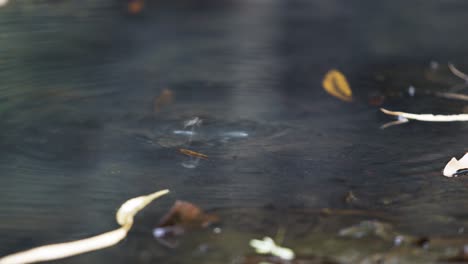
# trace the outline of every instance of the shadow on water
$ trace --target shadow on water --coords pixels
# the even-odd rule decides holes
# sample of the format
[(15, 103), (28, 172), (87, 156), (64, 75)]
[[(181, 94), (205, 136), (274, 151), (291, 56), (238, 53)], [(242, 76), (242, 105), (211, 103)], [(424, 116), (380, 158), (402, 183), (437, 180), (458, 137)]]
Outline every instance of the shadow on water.
[[(136, 226), (125, 241), (113, 248), (68, 259), (65, 263), (154, 263), (242, 263), (241, 256), (253, 252), (248, 245), (249, 239), (275, 235), (279, 228), (286, 228), (286, 243), (302, 254), (333, 257), (338, 261), (371, 261), (369, 256), (390, 253), (408, 263), (429, 263), (455, 250), (395, 249), (392, 242), (373, 237), (360, 240), (337, 238), (339, 230), (372, 218), (389, 223), (399, 232), (415, 236), (444, 237), (468, 240), (464, 230), (468, 229), (466, 178), (446, 179), (439, 173), (448, 159), (464, 153), (468, 126), (463, 123), (440, 124), (416, 122), (381, 130), (379, 126), (391, 120), (378, 111), (378, 106), (411, 112), (460, 113), (466, 111), (466, 103), (433, 97), (433, 91), (446, 91), (461, 82), (446, 69), (445, 63), (451, 61), (466, 70), (468, 36), (459, 33), (467, 21), (468, 6), (462, 1), (428, 1), (420, 5), (397, 1), (382, 3), (365, 1), (358, 5), (342, 1), (178, 1), (170, 3), (149, 1), (142, 13), (132, 16), (125, 12), (125, 1), (42, 1), (35, 3), (19, 0), (0, 8), (0, 172), (0, 255), (44, 244), (86, 237), (114, 228), (114, 210), (127, 198), (165, 188), (173, 190), (170, 198), (162, 199), (138, 216)], [(186, 235), (178, 249), (165, 249), (154, 240), (150, 232), (175, 199), (188, 200), (220, 215), (222, 232), (200, 231)], [(344, 103), (326, 94), (321, 87), (322, 76), (331, 68), (338, 68), (347, 76), (355, 94), (354, 103)], [(155, 98), (167, 87), (175, 99), (157, 113), (153, 111)], [(190, 148), (209, 156), (187, 167), (190, 158), (179, 153), (179, 148)], [(184, 121), (200, 117), (204, 122), (193, 130), (184, 129)], [(359, 201), (350, 204), (345, 198), (351, 190)], [(408, 95), (408, 86), (415, 86), (415, 96)], [(324, 217), (322, 208), (337, 210)]]

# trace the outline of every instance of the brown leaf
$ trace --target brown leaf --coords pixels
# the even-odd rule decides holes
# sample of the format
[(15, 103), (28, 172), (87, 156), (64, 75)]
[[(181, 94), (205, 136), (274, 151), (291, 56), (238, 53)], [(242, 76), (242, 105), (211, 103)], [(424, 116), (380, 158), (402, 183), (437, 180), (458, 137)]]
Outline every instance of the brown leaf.
[(174, 96), (172, 91), (166, 88), (160, 94), (160, 95), (155, 98), (153, 104), (153, 110), (155, 114), (159, 113), (163, 107), (164, 107), (172, 103), (174, 99)]
[(136, 14), (140, 13), (143, 9), (145, 4), (145, 1), (143, 0), (129, 0), (128, 5), (128, 12), (131, 14)]
[(337, 70), (333, 69), (328, 71), (323, 80), (322, 84), (324, 89), (331, 95), (341, 100), (348, 102), (352, 102), (352, 91), (347, 81), (345, 76)]
[(197, 206), (189, 202), (177, 200), (168, 213), (162, 218), (158, 227), (180, 226), (186, 228), (193, 228), (206, 227), (214, 223), (219, 222), (219, 217), (215, 215), (211, 214), (206, 214)]

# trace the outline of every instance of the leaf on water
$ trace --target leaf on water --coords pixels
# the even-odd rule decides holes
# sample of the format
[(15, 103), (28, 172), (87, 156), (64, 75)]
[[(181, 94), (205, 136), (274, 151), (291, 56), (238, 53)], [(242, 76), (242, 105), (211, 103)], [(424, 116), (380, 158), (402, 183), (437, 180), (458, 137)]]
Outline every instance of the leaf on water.
[(352, 102), (352, 91), (347, 81), (345, 76), (337, 70), (333, 69), (326, 73), (322, 83), (323, 87), (328, 93), (337, 98), (347, 102)]
[(459, 175), (459, 170), (463, 170), (468, 168), (468, 153), (464, 153), (466, 154), (459, 160), (453, 157), (446, 165), (443, 171), (443, 175), (447, 177), (455, 177)]
[(128, 232), (131, 228), (133, 224), (133, 219), (135, 215), (152, 201), (168, 193), (170, 190), (162, 190), (149, 195), (133, 198), (122, 204), (116, 214), (116, 219), (121, 227), (113, 231), (108, 232), (89, 238), (63, 243), (47, 245), (20, 252), (5, 256), (0, 259), (0, 264), (19, 264), (40, 262), (60, 259), (76, 255), (109, 247), (116, 244), (120, 241), (125, 238)]

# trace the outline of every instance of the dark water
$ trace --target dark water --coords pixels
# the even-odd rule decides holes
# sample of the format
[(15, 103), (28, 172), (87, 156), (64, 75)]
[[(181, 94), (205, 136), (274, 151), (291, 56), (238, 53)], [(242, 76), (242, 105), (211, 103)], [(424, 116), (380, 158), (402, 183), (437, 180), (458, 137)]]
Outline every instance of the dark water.
[[(441, 124), (416, 122), (381, 130), (379, 126), (393, 119), (378, 112), (378, 107), (369, 103), (369, 98), (384, 96), (383, 107), (411, 112), (460, 113), (466, 110), (467, 102), (436, 98), (427, 91), (445, 91), (463, 82), (452, 75), (445, 66), (450, 60), (462, 69), (468, 69), (468, 36), (462, 30), (468, 26), (468, 3), (461, 0), (443, 1), (299, 1), (149, 1), (141, 14), (129, 15), (118, 1), (12, 1), (0, 11), (0, 256), (47, 243), (68, 241), (93, 235), (115, 228), (114, 212), (125, 199), (165, 188), (171, 189), (171, 195), (155, 202), (137, 217), (135, 227), (125, 241), (112, 248), (64, 260), (56, 263), (242, 263), (241, 256), (254, 252), (248, 247), (248, 239), (274, 235), (280, 227), (286, 230), (285, 244), (296, 249), (298, 253), (332, 257), (353, 262), (363, 261), (373, 254), (395, 252), (391, 245), (376, 238), (362, 241), (337, 238), (338, 230), (366, 220), (377, 219), (390, 223), (399, 232), (416, 236), (443, 237), (468, 240), (468, 195), (466, 178), (447, 179), (441, 175), (442, 168), (452, 156), (461, 157), (466, 151), (468, 123)], [(176, 199), (188, 200), (221, 216), (222, 233), (216, 235), (210, 230), (196, 231), (181, 238), (181, 246), (176, 249), (165, 248), (152, 238), (151, 230)], [(323, 91), (321, 81), (325, 72), (336, 67), (347, 76), (356, 98), (353, 103), (342, 102)], [(415, 249), (417, 253), (401, 252), (407, 263), (428, 263), (456, 249)], [(174, 93), (174, 102), (157, 113), (153, 111), (153, 101), (166, 87)], [(189, 148), (208, 155), (193, 168), (183, 167), (190, 159), (178, 152), (178, 148)], [(173, 131), (184, 130), (184, 121), (198, 116), (203, 120), (189, 144), (187, 136)], [(356, 211), (356, 216), (343, 213), (324, 217), (318, 212), (324, 208)], [(351, 205), (344, 200), (350, 190), (359, 198)], [(417, 88), (415, 96), (407, 95), (410, 84)], [(440, 63), (438, 68), (430, 67), (431, 61)]]

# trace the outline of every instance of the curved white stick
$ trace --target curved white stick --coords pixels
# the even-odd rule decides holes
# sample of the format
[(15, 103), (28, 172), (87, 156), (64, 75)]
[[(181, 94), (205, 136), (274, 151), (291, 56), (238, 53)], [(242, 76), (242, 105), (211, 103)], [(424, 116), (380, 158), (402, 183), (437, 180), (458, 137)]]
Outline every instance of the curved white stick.
[(116, 214), (116, 219), (121, 227), (115, 230), (92, 237), (70, 242), (47, 245), (16, 253), (0, 258), (0, 264), (22, 264), (39, 262), (60, 259), (84, 253), (101, 249), (112, 246), (124, 239), (131, 228), (133, 224), (133, 219), (135, 215), (152, 201), (168, 193), (170, 190), (164, 190), (144, 196), (140, 196), (129, 200), (122, 204)]

